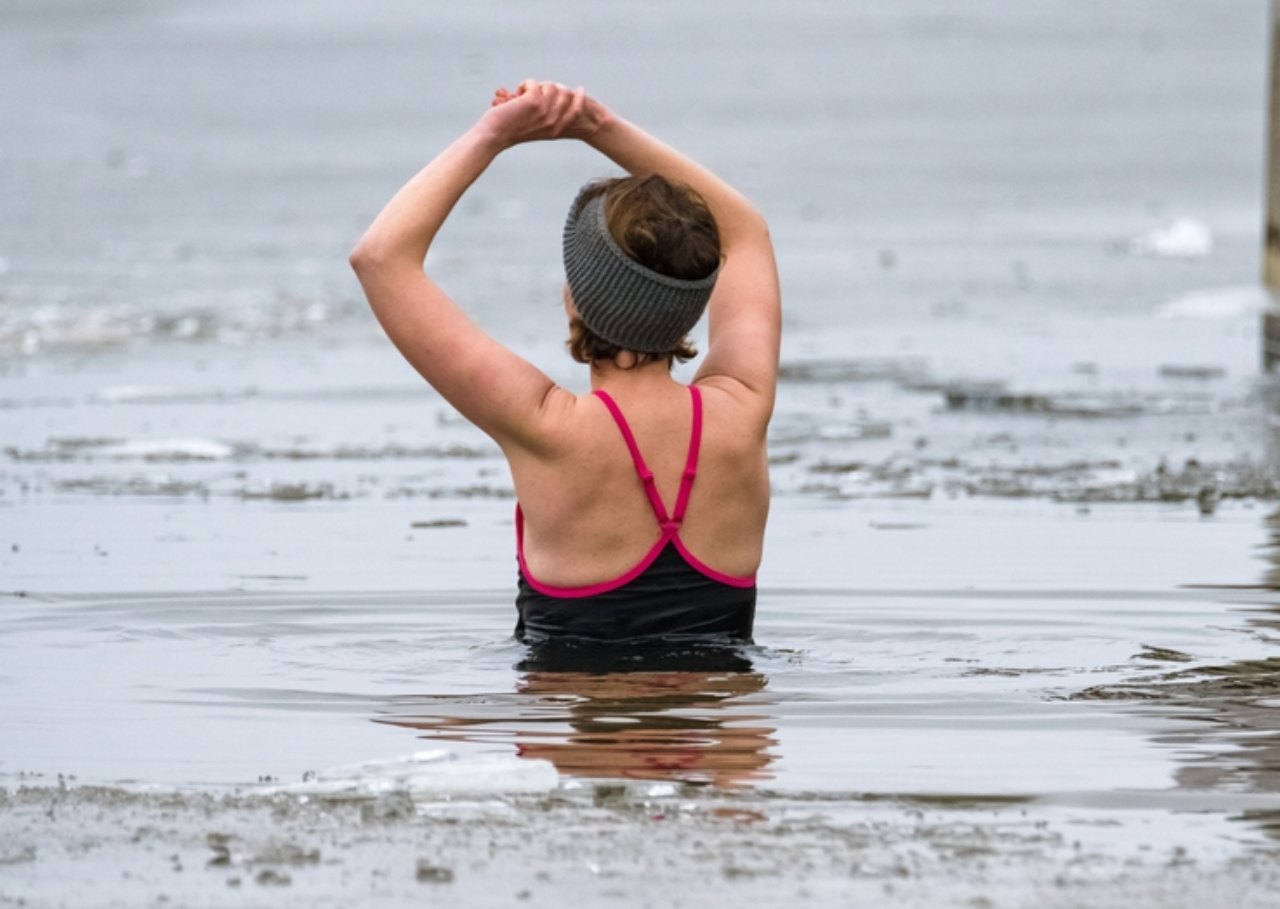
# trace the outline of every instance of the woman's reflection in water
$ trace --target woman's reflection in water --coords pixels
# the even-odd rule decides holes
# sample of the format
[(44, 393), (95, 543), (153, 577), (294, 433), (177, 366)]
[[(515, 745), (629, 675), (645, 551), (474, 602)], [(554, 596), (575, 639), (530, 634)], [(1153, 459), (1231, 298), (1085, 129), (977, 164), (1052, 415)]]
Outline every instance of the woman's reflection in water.
[[(513, 741), (518, 755), (551, 761), (561, 773), (578, 777), (648, 779), (738, 787), (771, 778), (775, 729), (767, 713), (766, 676), (755, 671), (742, 646), (670, 643), (627, 646), (558, 641), (531, 645), (525, 658), (517, 666), (516, 698), (415, 698), (399, 702), (395, 714), (378, 720), (423, 730), (423, 738), (474, 742)], [(510, 705), (511, 710), (493, 710), (501, 701)]]

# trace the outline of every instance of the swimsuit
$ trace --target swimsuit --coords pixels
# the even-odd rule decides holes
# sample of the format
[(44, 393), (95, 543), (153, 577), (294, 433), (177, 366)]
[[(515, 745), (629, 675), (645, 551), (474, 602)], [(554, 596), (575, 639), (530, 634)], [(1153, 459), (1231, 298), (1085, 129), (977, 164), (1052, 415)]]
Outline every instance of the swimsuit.
[(607, 407), (624, 439), (662, 533), (638, 564), (614, 580), (578, 587), (560, 587), (544, 584), (534, 579), (523, 557), (524, 520), (520, 505), (516, 506), (517, 555), (520, 568), (516, 636), (522, 640), (564, 635), (610, 640), (660, 636), (700, 636), (750, 641), (756, 600), (755, 578), (736, 577), (716, 571), (698, 560), (686, 547), (679, 535), (696, 472), (702, 430), (702, 404), (698, 388), (691, 386), (692, 424), (688, 453), (673, 514), (669, 515), (657, 490), (653, 473), (647, 468), (628, 423), (614, 400), (603, 390), (593, 392)]

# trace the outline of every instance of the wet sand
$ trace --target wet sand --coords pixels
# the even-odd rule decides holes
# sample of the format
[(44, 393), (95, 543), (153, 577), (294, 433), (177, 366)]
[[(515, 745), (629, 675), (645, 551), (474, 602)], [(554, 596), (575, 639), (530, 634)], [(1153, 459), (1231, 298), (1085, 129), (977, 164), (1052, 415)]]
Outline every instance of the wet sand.
[(1163, 813), (1125, 819), (1144, 833), (1130, 848), (1117, 849), (1096, 815), (1010, 804), (850, 803), (792, 802), (773, 806), (705, 791), (601, 784), (543, 796), (417, 801), (394, 795), (351, 803), (284, 797), (142, 794), (102, 788), (30, 788), (0, 798), (5, 847), (0, 856), (0, 901), (13, 906), (273, 905), (278, 906), (417, 905), (439, 901), (471, 906), (559, 906), (566, 901), (633, 906), (697, 906), (728, 899), (757, 905), (955, 907), (1269, 907), (1280, 884), (1280, 864), (1274, 851), (1224, 858), (1179, 847), (1179, 831)]

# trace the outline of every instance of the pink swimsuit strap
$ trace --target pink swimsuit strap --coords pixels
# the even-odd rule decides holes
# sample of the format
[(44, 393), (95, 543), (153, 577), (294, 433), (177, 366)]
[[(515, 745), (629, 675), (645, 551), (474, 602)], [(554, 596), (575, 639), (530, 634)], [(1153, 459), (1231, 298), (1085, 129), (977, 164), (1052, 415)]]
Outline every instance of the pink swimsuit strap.
[(704, 576), (731, 586), (745, 588), (754, 586), (756, 578), (741, 578), (719, 572), (704, 564), (690, 553), (679, 536), (679, 530), (685, 515), (697, 469), (702, 431), (702, 402), (699, 390), (691, 385), (692, 424), (688, 452), (673, 512), (669, 514), (657, 490), (655, 477), (644, 461), (633, 433), (620, 408), (607, 392), (600, 390), (593, 391), (610, 412), (630, 452), (633, 463), (661, 530), (660, 536), (642, 560), (632, 569), (615, 579), (587, 586), (566, 588), (543, 584), (533, 579), (525, 562), (523, 548), (524, 525), (522, 508), (516, 505), (517, 554), (521, 573), (531, 587), (543, 594), (563, 598), (578, 598), (602, 594), (622, 586), (640, 576), (656, 559), (668, 543), (672, 543), (686, 562)]
[(674, 536), (678, 531), (686, 510), (690, 493), (696, 473), (702, 426), (702, 410), (700, 393), (696, 387), (690, 386), (692, 409), (692, 424), (688, 453), (673, 515), (669, 517), (664, 504), (656, 488), (655, 476), (647, 467), (634, 436), (621, 410), (611, 396), (601, 389), (593, 393), (602, 401), (610, 412), (622, 435), (631, 455), (637, 474), (641, 481), (664, 536)]

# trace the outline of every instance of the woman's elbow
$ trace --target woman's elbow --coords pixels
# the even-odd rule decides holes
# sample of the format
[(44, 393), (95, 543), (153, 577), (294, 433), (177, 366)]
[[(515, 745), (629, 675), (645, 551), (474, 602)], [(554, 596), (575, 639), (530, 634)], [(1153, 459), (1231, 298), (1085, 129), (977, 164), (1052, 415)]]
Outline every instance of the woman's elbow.
[(348, 257), (349, 265), (357, 275), (365, 274), (377, 268), (379, 264), (384, 258), (375, 245), (365, 240), (361, 240), (352, 250)]
[(772, 240), (768, 224), (762, 213), (754, 209), (745, 212), (730, 225), (721, 225), (721, 235), (722, 251), (726, 252), (734, 248), (749, 248), (772, 247)]
[(754, 206), (750, 206), (745, 221), (745, 229), (757, 237), (770, 238), (769, 225), (762, 211)]
[(363, 279), (374, 275), (390, 278), (402, 273), (421, 272), (424, 253), (406, 249), (403, 245), (380, 238), (365, 236), (357, 244), (348, 257), (349, 263), (357, 276)]

